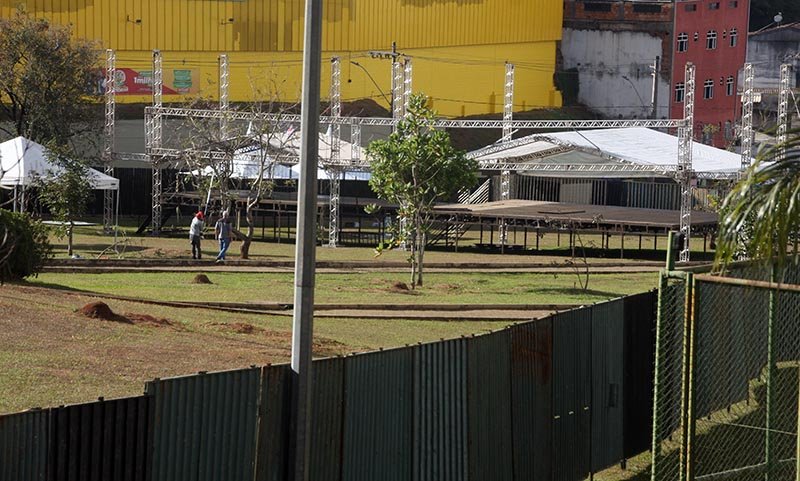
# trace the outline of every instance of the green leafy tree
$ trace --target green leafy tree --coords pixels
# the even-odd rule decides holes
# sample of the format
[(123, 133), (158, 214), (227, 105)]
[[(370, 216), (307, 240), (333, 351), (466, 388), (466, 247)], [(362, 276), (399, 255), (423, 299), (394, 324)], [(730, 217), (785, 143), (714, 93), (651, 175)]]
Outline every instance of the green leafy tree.
[[(396, 229), (394, 238), (390, 246), (395, 246), (404, 243), (410, 247), (411, 288), (423, 285), (423, 263), (428, 231), (433, 220), (433, 208), (435, 203), (449, 198), (461, 189), (474, 185), (477, 179), (477, 161), (467, 158), (465, 153), (454, 148), (448, 133), (434, 128), (435, 113), (426, 106), (427, 98), (422, 94), (415, 94), (410, 99), (407, 115), (398, 124), (394, 132), (385, 140), (373, 141), (367, 150), (372, 172), (370, 185), (380, 198), (399, 205), (398, 215), (404, 228)], [(377, 250), (381, 250), (386, 247), (382, 245)]]
[(773, 259), (781, 266), (791, 257), (798, 258), (798, 235), (800, 231), (800, 131), (794, 131), (789, 135), (786, 143), (771, 148), (758, 155), (754, 164), (726, 198), (722, 206), (717, 245), (717, 261), (721, 266), (738, 257), (757, 259)]
[(59, 167), (54, 171), (50, 172), (44, 177), (38, 180), (39, 198), (40, 202), (48, 208), (54, 220), (61, 222), (57, 229), (58, 238), (67, 238), (68, 255), (73, 256), (73, 240), (74, 222), (86, 213), (91, 193), (91, 185), (88, 177), (89, 168), (85, 161), (51, 147), (48, 151), (49, 161)]
[(38, 220), (25, 213), (13, 213), (0, 208), (0, 284), (8, 280), (18, 280), (29, 276), (38, 274), (51, 252), (51, 247), (48, 241), (47, 228)]
[(91, 92), (99, 77), (98, 63), (99, 51), (94, 43), (74, 38), (69, 27), (50, 24), (47, 20), (30, 17), (20, 8), (12, 18), (0, 20), (0, 115), (0, 130), (11, 136), (22, 136), (43, 144), (56, 141), (62, 144), (79, 134), (96, 130), (92, 123), (100, 118), (100, 111), (87, 94)]

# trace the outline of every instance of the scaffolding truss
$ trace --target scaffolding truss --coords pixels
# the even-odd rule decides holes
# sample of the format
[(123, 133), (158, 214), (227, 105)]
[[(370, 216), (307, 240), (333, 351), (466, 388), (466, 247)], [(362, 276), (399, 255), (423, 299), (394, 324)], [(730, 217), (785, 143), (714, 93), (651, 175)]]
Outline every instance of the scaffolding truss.
[(792, 64), (782, 64), (780, 71), (780, 89), (778, 107), (777, 143), (779, 147), (778, 160), (783, 160), (785, 157), (785, 145), (787, 138), (789, 119), (789, 98), (791, 87), (791, 82)]
[[(110, 176), (114, 176), (114, 168), (113, 164), (114, 158), (115, 136), (115, 70), (116, 56), (114, 50), (108, 49), (106, 53), (105, 86), (104, 99), (105, 97), (105, 117), (103, 153), (104, 173)], [(104, 190), (103, 213), (103, 229), (106, 234), (112, 232), (114, 220), (114, 191), (110, 190)]]
[[(335, 167), (328, 167), (328, 173), (330, 190), (329, 205), (329, 230), (328, 247), (337, 248), (339, 238), (340, 196), (340, 170), (337, 166), (340, 162), (341, 136), (341, 124), (330, 124), (331, 139), (330, 164)], [(331, 61), (330, 113), (332, 117), (341, 117), (341, 66), (339, 57), (334, 57)]]
[(749, 168), (752, 162), (753, 138), (753, 119), (754, 91), (753, 87), (754, 81), (754, 69), (752, 64), (748, 63), (744, 65), (742, 104), (741, 135), (742, 156), (741, 157), (741, 171), (744, 172)]
[(226, 114), (225, 114), (229, 107), (229, 62), (228, 57), (225, 53), (219, 56), (219, 109), (223, 114), (220, 120), (220, 139), (223, 140), (227, 139), (228, 135), (228, 119)]
[(163, 118), (160, 110), (163, 106), (162, 100), (163, 82), (162, 57), (160, 50), (153, 50), (153, 70), (152, 99), (155, 112), (146, 124), (146, 144), (152, 165), (152, 205), (151, 222), (153, 235), (160, 235), (162, 215), (162, 182), (161, 163), (162, 157), (157, 154), (153, 155), (153, 152), (157, 152), (162, 146), (162, 122)]
[[(688, 260), (689, 231), (691, 227), (691, 182), (693, 177), (691, 156), (694, 97), (694, 67), (688, 63), (684, 119), (608, 120), (513, 120), (514, 65), (509, 63), (506, 68), (503, 120), (468, 120), (438, 119), (433, 123), (435, 128), (502, 129), (503, 137), (499, 143), (476, 152), (472, 156), (484, 155), (534, 141), (530, 137), (514, 140), (512, 136), (514, 129), (540, 130), (553, 129), (590, 129), (644, 127), (649, 128), (677, 128), (679, 138), (678, 161), (676, 165), (644, 165), (625, 162), (610, 164), (531, 163), (529, 155), (514, 159), (495, 159), (479, 162), (479, 169), (508, 175), (503, 187), (503, 198), (510, 198), (510, 172), (515, 171), (546, 174), (567, 173), (626, 173), (675, 177), (682, 185), (681, 230), (684, 235), (684, 248), (681, 252), (681, 260)], [(284, 124), (299, 123), (301, 116), (230, 110), (228, 102), (229, 73), (227, 55), (220, 56), (220, 109), (197, 109), (162, 106), (163, 78), (161, 51), (153, 50), (153, 103), (145, 112), (146, 154), (128, 153), (113, 153), (113, 159), (148, 161), (152, 167), (152, 233), (157, 236), (161, 230), (162, 190), (161, 169), (165, 162), (179, 161), (188, 155), (209, 160), (226, 160), (230, 154), (221, 151), (180, 149), (164, 147), (162, 125), (164, 118), (220, 119), (222, 133), (226, 132), (229, 121), (270, 121)], [(392, 118), (354, 117), (341, 117), (340, 59), (332, 59), (331, 115), (320, 117), (320, 123), (329, 125), (332, 137), (331, 156), (327, 159), (320, 159), (320, 165), (331, 173), (331, 226), (328, 245), (338, 245), (340, 188), (341, 173), (345, 170), (369, 170), (369, 162), (363, 155), (361, 144), (361, 130), (363, 126), (384, 126), (394, 128), (406, 112), (408, 100), (412, 92), (412, 61), (407, 58), (402, 63), (395, 60), (392, 64)], [(341, 158), (341, 129), (343, 125), (349, 126), (352, 146), (350, 158)], [(696, 178), (719, 179), (731, 178), (729, 173), (699, 173)], [(295, 154), (276, 155), (275, 161), (288, 164), (298, 162)]]
[(692, 160), (694, 117), (695, 80), (695, 66), (687, 62), (685, 74), (684, 119), (685, 123), (678, 133), (679, 140), (678, 153), (678, 178), (681, 188), (680, 231), (683, 240), (679, 258), (681, 262), (688, 262), (690, 257), (691, 213), (693, 196), (692, 189)]

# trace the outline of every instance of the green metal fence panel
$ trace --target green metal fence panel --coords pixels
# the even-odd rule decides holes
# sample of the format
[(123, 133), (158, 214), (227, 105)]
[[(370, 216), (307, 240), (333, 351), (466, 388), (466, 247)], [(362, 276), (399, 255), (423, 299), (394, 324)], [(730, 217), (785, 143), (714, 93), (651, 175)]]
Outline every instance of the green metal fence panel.
[(468, 401), (469, 467), (468, 478), (475, 480), (490, 479), (500, 481), (513, 479), (513, 463), (511, 401), (511, 363), (510, 334), (508, 330), (467, 339), (468, 365)]
[(282, 481), (288, 478), (288, 449), (291, 412), (291, 394), (290, 367), (285, 365), (263, 367), (259, 410), (257, 458), (256, 463), (256, 481)]
[(309, 473), (310, 479), (316, 481), (337, 481), (341, 478), (342, 456), (342, 438), (344, 375), (344, 358), (332, 358), (313, 361), (312, 369), (313, 382), (312, 389), (312, 420), (311, 418)]
[(153, 481), (213, 481), (223, 479), (248, 480), (254, 477), (257, 413), (260, 379), (260, 368), (246, 369), (151, 381), (147, 387), (147, 392), (155, 397), (154, 416)]
[(513, 436), (513, 463), (515, 480), (551, 479), (552, 475), (552, 340), (552, 324), (549, 317), (513, 327), (510, 332), (511, 340), (511, 368)]
[(364, 354), (347, 357), (345, 361), (344, 431), (343, 450), (343, 479), (349, 481), (408, 481), (412, 479), (413, 377), (413, 351), (409, 348)]
[(119, 480), (124, 481), (148, 481), (150, 474), (150, 457), (152, 450), (151, 419), (153, 400), (151, 396), (134, 397), (55, 408), (51, 410), (51, 421), (50, 440), (52, 448), (50, 454), (50, 481), (70, 480), (91, 481)]
[(652, 481), (673, 481), (679, 478), (683, 469), (680, 457), (680, 450), (684, 441), (682, 432), (681, 409), (683, 390), (684, 333), (686, 298), (686, 284), (685, 280), (669, 279), (662, 275), (660, 279), (660, 285), (658, 297), (658, 315), (656, 333), (655, 373), (653, 425), (652, 468)]
[(623, 389), (624, 409), (624, 458), (631, 458), (650, 449), (652, 441), (652, 431), (642, 427), (651, 425), (652, 420), (655, 350), (655, 339), (657, 291), (624, 297), (624, 376)]
[(563, 312), (553, 316), (553, 442), (554, 464), (553, 477), (554, 481), (569, 481), (582, 480), (589, 474), (591, 454), (590, 450), (591, 434), (590, 412), (591, 404), (591, 307)]
[(591, 306), (591, 386), (592, 390), (591, 405), (591, 468), (593, 473), (611, 466), (623, 459), (624, 435), (623, 413), (625, 408), (623, 363), (624, 359), (624, 302), (621, 298)]
[(49, 440), (50, 418), (50, 410), (35, 410), (27, 412), (0, 416), (0, 481), (45, 481), (48, 475), (47, 468), (50, 447)]
[(466, 479), (467, 457), (467, 353), (465, 341), (461, 339), (419, 345), (413, 348), (414, 358), (414, 384), (413, 477), (414, 481), (459, 480)]

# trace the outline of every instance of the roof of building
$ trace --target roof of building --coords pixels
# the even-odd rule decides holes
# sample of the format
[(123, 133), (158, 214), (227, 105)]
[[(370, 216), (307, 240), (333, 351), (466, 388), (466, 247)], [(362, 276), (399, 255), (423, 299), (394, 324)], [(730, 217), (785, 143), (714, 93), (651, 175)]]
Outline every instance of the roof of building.
[[(470, 153), (471, 157), (483, 161), (492, 160), (525, 163), (525, 167), (520, 169), (536, 175), (596, 177), (674, 177), (678, 162), (678, 137), (647, 128), (620, 128), (616, 129), (602, 129), (538, 134), (487, 147)], [(692, 149), (693, 169), (699, 178), (727, 178), (736, 176), (741, 164), (741, 155), (695, 142)]]

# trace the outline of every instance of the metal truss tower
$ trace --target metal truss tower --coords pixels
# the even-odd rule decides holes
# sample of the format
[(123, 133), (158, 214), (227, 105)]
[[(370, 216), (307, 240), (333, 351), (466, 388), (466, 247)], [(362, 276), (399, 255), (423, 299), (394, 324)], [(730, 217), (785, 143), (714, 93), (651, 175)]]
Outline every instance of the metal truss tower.
[[(113, 164), (114, 158), (115, 136), (115, 67), (116, 59), (115, 52), (109, 48), (106, 53), (105, 88), (105, 117), (103, 158), (104, 166), (104, 173), (110, 176), (114, 176), (114, 169)], [(112, 232), (114, 220), (114, 191), (110, 190), (104, 190), (103, 217), (103, 229), (106, 234)]]
[[(226, 112), (229, 107), (229, 62), (227, 54), (221, 54), (219, 57), (219, 110), (224, 113)], [(228, 122), (227, 118), (224, 114), (220, 119), (220, 140), (225, 141), (228, 136)]]
[(780, 161), (785, 158), (785, 145), (787, 138), (789, 119), (788, 109), (791, 84), (792, 64), (782, 64), (780, 71), (780, 88), (778, 108), (777, 142), (780, 150), (778, 153)]
[(413, 73), (412, 62), (410, 58), (405, 58), (403, 66), (403, 112), (405, 116), (408, 112), (408, 109), (411, 95), (413, 94), (412, 87), (412, 77)]
[(152, 232), (154, 236), (160, 235), (162, 212), (162, 187), (161, 156), (152, 154), (162, 148), (162, 115), (160, 110), (163, 106), (162, 100), (163, 84), (162, 56), (160, 50), (153, 50), (152, 99), (154, 111), (148, 131), (148, 137), (149, 143), (148, 147), (152, 168), (152, 216), (151, 220)]
[(693, 197), (692, 186), (693, 175), (692, 170), (692, 160), (694, 117), (695, 80), (695, 66), (687, 62), (685, 73), (684, 120), (684, 126), (678, 130), (678, 164), (677, 179), (680, 184), (681, 190), (680, 231), (683, 238), (679, 259), (682, 262), (689, 262), (690, 256), (691, 214)]
[(392, 70), (392, 120), (398, 120), (402, 118), (404, 114), (404, 100), (403, 96), (404, 88), (404, 72), (403, 65), (395, 58), (392, 62), (391, 66)]
[(742, 148), (741, 159), (741, 167), (740, 169), (742, 173), (746, 172), (749, 168), (752, 162), (753, 138), (753, 116), (754, 94), (753, 86), (754, 80), (754, 69), (752, 64), (748, 63), (744, 65), (743, 85), (742, 108), (741, 131), (741, 144)]
[[(514, 64), (506, 62), (505, 68), (504, 109), (503, 120), (502, 137), (501, 142), (506, 142), (511, 141), (513, 133), (512, 127), (513, 115), (514, 79)], [(511, 172), (504, 169), (501, 173), (501, 200), (509, 200), (511, 197)]]
[[(328, 247), (337, 248), (339, 237), (340, 201), (340, 189), (341, 157), (340, 153), (341, 145), (341, 124), (330, 124), (331, 142), (330, 167), (328, 171), (330, 189), (329, 210), (329, 232)], [(338, 119), (341, 115), (341, 65), (339, 57), (332, 57), (331, 62), (330, 111), (330, 116)]]

